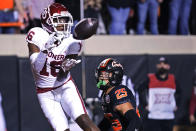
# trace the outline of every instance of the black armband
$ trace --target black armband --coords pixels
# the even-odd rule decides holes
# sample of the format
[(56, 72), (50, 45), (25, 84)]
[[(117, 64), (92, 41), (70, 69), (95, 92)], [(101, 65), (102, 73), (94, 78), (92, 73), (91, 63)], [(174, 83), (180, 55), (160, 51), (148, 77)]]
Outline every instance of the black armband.
[(124, 114), (124, 115), (127, 120), (129, 123), (126, 130), (129, 131), (135, 131), (135, 129), (137, 129), (141, 128), (142, 123), (138, 115), (137, 115), (135, 110), (133, 109), (129, 110)]

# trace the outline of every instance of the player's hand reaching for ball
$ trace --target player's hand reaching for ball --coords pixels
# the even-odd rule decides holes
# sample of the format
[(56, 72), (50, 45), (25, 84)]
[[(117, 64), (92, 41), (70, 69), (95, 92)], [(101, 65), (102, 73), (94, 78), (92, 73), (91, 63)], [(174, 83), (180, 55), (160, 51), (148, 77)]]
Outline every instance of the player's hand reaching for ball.
[(64, 36), (65, 35), (59, 35), (54, 32), (51, 34), (50, 34), (49, 38), (45, 45), (45, 49), (50, 51), (51, 50), (58, 45), (59, 45), (62, 40), (63, 40)]
[(54, 36), (55, 36), (55, 32), (51, 34), (50, 35), (48, 40), (45, 44), (45, 49), (50, 51), (51, 50), (57, 45), (53, 44), (57, 41), (56, 40)]
[(65, 59), (62, 63), (61, 67), (64, 72), (68, 71), (72, 68), (77, 64), (81, 62), (81, 60), (71, 59)]

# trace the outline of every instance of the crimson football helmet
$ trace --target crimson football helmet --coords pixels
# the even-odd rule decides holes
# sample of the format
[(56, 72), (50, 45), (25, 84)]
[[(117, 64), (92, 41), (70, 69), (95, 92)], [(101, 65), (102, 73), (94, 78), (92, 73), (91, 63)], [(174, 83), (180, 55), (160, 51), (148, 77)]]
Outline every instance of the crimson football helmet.
[[(119, 86), (117, 85), (121, 84), (123, 76), (123, 68), (121, 64), (116, 60), (112, 58), (108, 58), (104, 60), (100, 63), (95, 72), (95, 76), (97, 83), (100, 81), (99, 79), (101, 75), (101, 72), (106, 71), (104, 72), (111, 73), (113, 74), (110, 77), (108, 74), (109, 85), (112, 86)], [(99, 88), (102, 90), (107, 89), (105, 88), (101, 88), (103, 89)]]
[[(41, 14), (41, 22), (43, 29), (49, 32), (50, 33), (56, 32), (58, 34), (62, 34), (66, 36), (64, 37), (69, 37), (70, 33), (71, 33), (71, 29), (73, 25), (73, 18), (71, 14), (69, 13), (67, 8), (61, 4), (57, 3), (53, 3), (46, 8), (44, 10)], [(64, 28), (59, 30), (58, 26), (64, 26), (59, 28)]]

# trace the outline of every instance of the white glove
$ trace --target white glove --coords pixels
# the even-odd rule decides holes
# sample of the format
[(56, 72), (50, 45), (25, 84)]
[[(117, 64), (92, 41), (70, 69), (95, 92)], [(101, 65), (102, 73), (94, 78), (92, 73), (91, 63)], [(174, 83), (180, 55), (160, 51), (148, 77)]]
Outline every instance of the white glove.
[(55, 47), (57, 46), (53, 43), (56, 41), (56, 40), (54, 36), (55, 36), (55, 32), (51, 34), (50, 34), (49, 38), (45, 45), (45, 49), (50, 51), (51, 50)]
[(65, 37), (63, 34), (57, 34), (57, 32), (54, 36), (57, 41), (61, 42)]
[[(50, 51), (51, 50), (55, 47), (60, 44), (64, 37), (64, 35), (60, 35), (55, 33), (54, 31), (52, 34), (50, 34), (49, 38), (45, 45), (45, 49)], [(55, 44), (54, 44), (57, 40), (59, 42)]]
[(81, 62), (81, 60), (71, 59), (68, 59), (64, 60), (61, 66), (61, 67), (64, 72), (68, 71), (77, 64)]

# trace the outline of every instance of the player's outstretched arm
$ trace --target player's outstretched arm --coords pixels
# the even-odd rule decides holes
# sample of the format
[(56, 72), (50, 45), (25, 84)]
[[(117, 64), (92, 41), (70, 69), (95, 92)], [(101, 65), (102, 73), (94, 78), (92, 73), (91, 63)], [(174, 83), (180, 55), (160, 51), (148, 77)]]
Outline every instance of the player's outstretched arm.
[(82, 61), (80, 60), (76, 60), (76, 57), (78, 56), (74, 55), (70, 55), (68, 56), (64, 59), (64, 60), (61, 65), (61, 69), (65, 72), (67, 72), (77, 64), (78, 64)]
[(72, 55), (67, 55), (63, 61), (61, 65), (61, 67), (58, 74), (57, 79), (59, 81), (60, 81), (67, 77), (67, 75), (71, 69), (72, 68), (77, 64), (81, 62), (81, 60), (76, 60), (76, 59), (78, 55), (76, 54), (70, 54)]
[(28, 43), (29, 54), (29, 58), (32, 65), (35, 69), (37, 69), (43, 66), (40, 66), (40, 64), (44, 64), (47, 56), (47, 52), (45, 51), (40, 51), (39, 47), (38, 47), (34, 44)]

